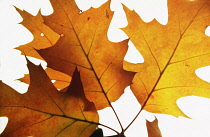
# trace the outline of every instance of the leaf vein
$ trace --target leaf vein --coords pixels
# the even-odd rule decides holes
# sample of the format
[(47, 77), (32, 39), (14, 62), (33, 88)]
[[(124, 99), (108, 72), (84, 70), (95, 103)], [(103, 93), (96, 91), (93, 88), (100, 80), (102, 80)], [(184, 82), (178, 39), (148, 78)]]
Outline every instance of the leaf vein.
[[(54, 100), (49, 94), (46, 90), (43, 84), (41, 83), (42, 86), (45, 92), (50, 99), (58, 108), (63, 114), (64, 116), (65, 114), (65, 113), (61, 108)], [(57, 91), (57, 90), (56, 89), (56, 91)]]
[(207, 54), (203, 54), (196, 56), (195, 56), (181, 60), (169, 63), (169, 65), (175, 64), (181, 62), (195, 58), (197, 58), (203, 56), (210, 55), (210, 53), (205, 53)]
[(76, 122), (78, 122), (76, 120), (74, 121), (68, 125), (58, 132), (56, 136), (54, 137), (56, 137), (65, 130), (69, 127), (71, 126)]
[[(103, 87), (97, 74), (96, 73), (95, 69), (94, 69), (92, 64), (91, 63), (90, 59), (89, 58), (85, 53), (84, 47), (82, 45), (77, 33), (76, 32), (76, 31), (73, 24), (72, 23), (72, 22), (68, 16), (66, 12), (63, 8), (62, 6), (61, 6), (64, 12), (68, 18), (69, 21), (72, 26), (74, 32), (81, 46), (83, 52), (86, 57), (89, 64), (90, 64), (91, 68), (90, 70), (92, 70), (94, 74), (95, 75), (100, 87), (101, 87), (103, 95), (104, 95), (109, 105), (113, 111), (118, 121), (118, 123), (119, 123), (122, 130), (122, 131), (124, 130), (122, 125), (116, 112), (109, 99)], [(59, 1), (57, 0), (60, 5), (61, 5)]]
[(143, 33), (141, 32), (144, 40), (149, 50), (157, 65), (159, 72), (160, 74), (161, 72), (161, 70), (158, 62), (151, 49)]

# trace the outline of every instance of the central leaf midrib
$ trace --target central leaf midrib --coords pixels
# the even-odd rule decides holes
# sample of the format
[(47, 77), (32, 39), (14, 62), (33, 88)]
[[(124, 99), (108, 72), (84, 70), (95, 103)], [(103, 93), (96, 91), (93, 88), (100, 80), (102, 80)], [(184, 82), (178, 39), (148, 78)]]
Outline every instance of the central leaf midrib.
[(76, 36), (78, 41), (81, 46), (81, 48), (84, 54), (85, 55), (88, 62), (98, 82), (100, 87), (101, 87), (103, 95), (104, 95), (109, 105), (113, 111), (118, 121), (118, 123), (119, 123), (122, 130), (122, 131), (124, 130), (119, 118), (116, 112), (109, 99), (103, 87), (97, 74), (96, 73), (96, 72), (88, 56), (85, 51), (79, 38), (77, 33), (76, 32), (76, 31), (73, 24), (72, 23), (71, 19), (69, 17), (66, 12), (63, 8), (61, 4), (59, 3), (61, 2), (58, 2), (62, 8), (68, 19), (70, 24), (71, 24), (73, 30)]
[(206, 3), (205, 4), (201, 6), (201, 7), (195, 15), (190, 22), (186, 27), (182, 34), (180, 34), (180, 36), (174, 49), (169, 59), (164, 68), (160, 73), (160, 75), (157, 80), (152, 89), (146, 100), (142, 106), (141, 110), (143, 110), (146, 105), (146, 104), (157, 86), (160, 80), (164, 74), (165, 70), (169, 67), (167, 66), (170, 66), (172, 58), (173, 60), (174, 55), (176, 52), (179, 45), (181, 41), (183, 36), (188, 29), (191, 25), (200, 11), (204, 6)]

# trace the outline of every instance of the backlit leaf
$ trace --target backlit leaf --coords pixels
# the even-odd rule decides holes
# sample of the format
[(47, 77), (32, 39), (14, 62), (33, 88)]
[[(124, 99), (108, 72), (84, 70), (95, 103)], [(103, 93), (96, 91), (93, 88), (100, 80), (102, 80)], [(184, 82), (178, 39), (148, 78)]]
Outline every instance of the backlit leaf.
[(101, 7), (96, 9), (92, 8), (89, 10), (80, 14), (78, 7), (76, 5), (75, 1), (61, 0), (51, 0), (51, 3), (54, 9), (54, 13), (51, 15), (43, 17), (44, 23), (48, 26), (54, 31), (61, 36), (57, 42), (51, 47), (44, 49), (38, 50), (38, 52), (44, 60), (48, 63), (48, 67), (54, 69), (72, 76), (74, 70), (77, 65), (81, 74), (81, 78), (87, 98), (95, 103), (97, 109), (102, 109), (102, 108), (110, 106), (110, 102), (116, 101), (120, 97), (124, 91), (125, 87), (131, 84), (132, 79), (135, 73), (126, 71), (123, 68), (123, 59), (127, 51), (128, 45), (128, 40), (123, 41), (119, 43), (114, 43), (109, 41), (107, 37), (107, 33), (110, 22), (112, 18), (113, 14), (109, 8), (110, 2), (105, 3)]
[[(71, 81), (71, 77), (70, 76), (60, 72), (52, 69), (50, 68), (46, 68), (45, 71), (51, 80), (55, 80), (55, 82), (53, 83), (56, 88), (59, 89), (63, 89), (67, 87), (68, 85), (69, 87), (69, 81)], [(22, 82), (29, 84), (30, 84), (30, 76), (31, 75), (27, 74), (22, 78), (18, 79), (19, 80)]]
[(16, 9), (22, 17), (23, 19), (24, 20), (20, 23), (25, 27), (32, 33), (34, 38), (32, 42), (31, 42), (26, 45), (22, 45), (16, 48), (23, 52), (23, 55), (26, 55), (38, 58), (38, 59), (42, 59), (39, 55), (35, 50), (36, 49), (41, 49), (45, 48), (50, 47), (56, 43), (60, 36), (51, 29), (46, 25), (45, 26), (43, 18), (40, 11), (36, 16), (34, 16), (25, 11), (19, 10), (21, 9), (16, 8)]
[[(83, 12), (78, 8), (74, 0), (50, 0), (54, 10), (54, 13), (48, 16), (42, 16), (40, 11), (35, 17), (23, 10), (15, 9), (20, 13), (23, 18), (22, 24), (31, 32), (34, 37), (33, 41), (25, 45), (21, 45), (15, 49), (21, 50), (23, 55), (29, 56), (46, 61), (48, 68), (43, 71), (41, 65), (37, 66), (28, 61), (29, 74), (19, 80), (29, 84), (28, 92), (24, 94), (19, 94), (13, 89), (0, 81), (0, 116), (6, 116), (10, 119), (7, 126), (1, 136), (5, 137), (28, 136), (63, 136), (78, 137), (103, 136), (102, 131), (96, 130), (98, 125), (105, 127), (117, 133), (117, 135), (112, 136), (124, 137), (127, 130), (134, 122), (143, 110), (155, 113), (167, 114), (175, 116), (183, 116), (188, 117), (176, 106), (176, 101), (181, 97), (192, 95), (206, 97), (210, 98), (210, 84), (196, 76), (195, 72), (198, 68), (210, 65), (210, 38), (204, 34), (206, 28), (210, 23), (210, 2), (207, 0), (168, 0), (169, 20), (166, 25), (162, 25), (155, 20), (148, 23), (143, 22), (136, 12), (130, 10), (124, 6), (124, 8), (128, 21), (128, 26), (122, 29), (127, 34), (129, 38), (144, 58), (144, 63), (133, 64), (123, 60), (128, 49), (128, 39), (118, 43), (108, 41), (107, 32), (114, 13), (110, 9), (110, 0), (98, 8), (91, 8), (87, 11)], [(131, 85), (131, 89), (141, 106), (141, 108), (134, 118), (125, 128), (121, 121), (111, 103), (117, 100), (124, 92), (125, 87)], [(100, 120), (96, 111), (110, 106), (121, 128), (121, 131), (117, 131), (113, 128), (98, 122)], [(148, 137), (157, 137), (162, 136), (158, 127), (158, 122), (156, 118), (152, 123), (147, 121)], [(52, 84), (52, 80), (57, 80), (53, 83)]]
[(52, 136), (56, 136), (60, 137), (67, 136), (77, 137), (79, 136), (86, 137), (92, 134), (95, 129), (97, 125), (98, 119), (98, 115), (95, 107), (93, 103), (88, 101), (85, 96), (82, 84), (80, 78), (80, 74), (76, 68), (70, 86), (66, 92), (58, 92), (51, 82), (49, 78), (44, 71), (41, 66), (37, 66), (28, 61), (28, 66), (30, 74), (30, 85), (27, 93), (23, 94), (19, 94), (18, 92), (6, 85), (2, 81), (0, 84), (1, 88), (0, 89), (1, 94), (0, 95), (1, 98), (0, 103), (0, 116), (7, 116), (9, 119), (9, 121), (5, 131), (0, 135), (5, 137), (30, 136), (37, 136), (41, 137)]
[(142, 64), (133, 64), (126, 62), (124, 68), (127, 70), (138, 72), (135, 76), (131, 88), (133, 92), (144, 109), (150, 112), (169, 114), (175, 116), (185, 116), (176, 105), (176, 100), (181, 97), (193, 95), (206, 97), (210, 97), (209, 91), (210, 87), (210, 84), (202, 80), (196, 76), (195, 71), (198, 68), (210, 65), (210, 46), (209, 48), (210, 38), (204, 34), (206, 28), (210, 23), (210, 2), (207, 0), (197, 0), (193, 1), (185, 0), (168, 0), (169, 20), (167, 25), (161, 25), (155, 20), (145, 24), (136, 13), (124, 7), (129, 25), (123, 29), (130, 38), (138, 50), (143, 55), (145, 62)]

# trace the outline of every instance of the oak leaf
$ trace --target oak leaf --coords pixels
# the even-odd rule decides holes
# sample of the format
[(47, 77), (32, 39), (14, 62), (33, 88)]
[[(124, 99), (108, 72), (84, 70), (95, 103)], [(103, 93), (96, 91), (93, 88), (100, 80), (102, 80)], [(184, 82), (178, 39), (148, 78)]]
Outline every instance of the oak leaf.
[(9, 121), (5, 131), (0, 135), (6, 137), (29, 136), (37, 136), (41, 137), (52, 136), (69, 136), (76, 137), (81, 136), (85, 137), (90, 136), (97, 126), (98, 120), (98, 115), (95, 107), (93, 103), (88, 101), (85, 96), (82, 84), (80, 78), (80, 74), (77, 69), (75, 71), (73, 75), (72, 80), (68, 89), (66, 92), (58, 92), (51, 82), (49, 78), (41, 66), (37, 66), (28, 61), (28, 66), (30, 74), (30, 85), (28, 91), (24, 94), (20, 94), (16, 91), (2, 82), (0, 84), (0, 98), (1, 96), (0, 105), (0, 116), (7, 116), (9, 119)]
[[(74, 0), (50, 0), (55, 12), (49, 16), (43, 16), (39, 13), (36, 17), (17, 9), (24, 19), (22, 24), (28, 28), (34, 36), (34, 42), (18, 47), (25, 55), (34, 57), (45, 60), (48, 64), (49, 78), (41, 67), (28, 62), (30, 74), (30, 84), (28, 93), (21, 95), (3, 83), (1, 83), (0, 95), (2, 99), (0, 102), (1, 107), (0, 114), (8, 116), (10, 121), (3, 135), (13, 134), (22, 135), (34, 134), (39, 136), (39, 134), (57, 136), (55, 135), (64, 136), (68, 135), (75, 136), (89, 136), (99, 124), (96, 109), (101, 109), (108, 106), (111, 106), (111, 102), (115, 101), (122, 95), (124, 88), (132, 83), (131, 88), (142, 107), (138, 114), (125, 129), (121, 124), (122, 131), (120, 134), (113, 129), (112, 130), (119, 134), (114, 136), (124, 136), (124, 133), (134, 121), (143, 109), (155, 113), (160, 113), (169, 114), (175, 116), (186, 116), (176, 105), (176, 100), (181, 97), (192, 95), (210, 97), (209, 91), (210, 87), (209, 83), (202, 80), (195, 75), (195, 70), (201, 67), (209, 65), (210, 51), (208, 44), (210, 40), (204, 33), (206, 27), (210, 19), (209, 13), (210, 7), (210, 3), (206, 0), (189, 1), (183, 0), (171, 0), (168, 2), (169, 16), (169, 20), (168, 24), (164, 26), (160, 24), (155, 20), (149, 23), (144, 23), (135, 12), (124, 7), (129, 25), (123, 29), (145, 59), (144, 64), (134, 64), (126, 62), (122, 62), (128, 47), (128, 40), (118, 43), (113, 43), (109, 41), (106, 35), (111, 20), (113, 15), (109, 7), (109, 1), (97, 9), (91, 9), (85, 12), (80, 12)], [(61, 72), (70, 76), (60, 78), (71, 83), (69, 87), (63, 86), (57, 86), (63, 92), (59, 92), (49, 80), (55, 78), (59, 80)], [(160, 133), (157, 124), (157, 119), (153, 122), (147, 124), (149, 135), (156, 136)], [(22, 81), (29, 83), (29, 75), (22, 79)], [(52, 123), (59, 124), (58, 129), (54, 130)], [(28, 115), (32, 115), (32, 119), (27, 119)], [(155, 131), (154, 135), (149, 131)], [(15, 116), (11, 115), (17, 112)], [(75, 134), (71, 134), (73, 130)]]
[(168, 8), (169, 20), (167, 25), (161, 25), (155, 20), (148, 23), (143, 22), (135, 12), (128, 9), (129, 8), (124, 7), (128, 21), (128, 26), (123, 29), (140, 53), (144, 56), (145, 62), (141, 64), (133, 64), (126, 62), (124, 66), (126, 70), (137, 72), (133, 80), (133, 84), (130, 86), (133, 92), (142, 106), (142, 108), (150, 112), (168, 114), (175, 116), (187, 116), (177, 107), (176, 102), (180, 97), (193, 95), (197, 96), (210, 97), (209, 91), (210, 87), (210, 84), (202, 80), (196, 76), (195, 71), (198, 68), (210, 65), (210, 46), (209, 48), (210, 38), (205, 35), (205, 29), (210, 23), (210, 2), (207, 0), (198, 0), (194, 1), (182, 0), (168, 0)]
[[(41, 57), (37, 55), (29, 53), (30, 51), (23, 48), (21, 49), (24, 53), (23, 54), (39, 58), (43, 58), (47, 63), (49, 68), (51, 68), (72, 76), (76, 66), (80, 69), (81, 78), (87, 98), (95, 103), (97, 109), (101, 109), (110, 106), (110, 103), (117, 100), (123, 93), (125, 88), (126, 87), (131, 84), (131, 82), (135, 73), (133, 72), (125, 71), (123, 68), (123, 59), (127, 51), (128, 45), (128, 40), (125, 40), (119, 43), (114, 43), (109, 41), (107, 37), (107, 33), (110, 22), (114, 13), (109, 9), (110, 2), (105, 3), (100, 7), (96, 9), (92, 8), (85, 12), (80, 13), (78, 8), (74, 0), (51, 0), (51, 3), (54, 9), (54, 13), (48, 16), (42, 16), (43, 20), (42, 25), (46, 25), (59, 35), (61, 36), (56, 43), (52, 46), (48, 48), (41, 49), (37, 49), (37, 51)], [(28, 17), (24, 16), (22, 17), (27, 20)], [(36, 47), (32, 45), (31, 47), (36, 49)], [(47, 38), (50, 34), (46, 34)]]

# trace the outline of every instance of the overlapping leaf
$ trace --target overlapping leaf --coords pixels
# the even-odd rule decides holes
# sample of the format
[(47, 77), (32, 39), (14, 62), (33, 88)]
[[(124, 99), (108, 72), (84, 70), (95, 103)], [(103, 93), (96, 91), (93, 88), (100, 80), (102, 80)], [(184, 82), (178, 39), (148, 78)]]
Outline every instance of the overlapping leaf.
[[(53, 82), (54, 86), (58, 89), (63, 89), (69, 86), (69, 81), (71, 81), (71, 77), (70, 76), (60, 72), (52, 69), (50, 68), (46, 68), (45, 71), (51, 80), (55, 80), (55, 82)], [(24, 77), (19, 79), (20, 81), (25, 83), (30, 84), (30, 75), (28, 74), (27, 73)]]
[(76, 137), (81, 136), (86, 137), (92, 134), (95, 129), (97, 125), (98, 119), (98, 115), (95, 107), (93, 103), (88, 101), (85, 96), (82, 84), (80, 78), (80, 74), (76, 68), (70, 86), (66, 92), (58, 92), (51, 82), (49, 78), (42, 68), (41, 66), (37, 66), (28, 61), (28, 67), (29, 69), (31, 82), (27, 93), (23, 94), (19, 94), (19, 93), (2, 82), (0, 84), (0, 98), (1, 96), (0, 105), (0, 116), (7, 116), (9, 119), (9, 121), (5, 131), (0, 135), (6, 137), (29, 136), (37, 136), (41, 137), (52, 136), (69, 136)]
[[(40, 12), (35, 16), (33, 16), (27, 12), (25, 11), (21, 11), (20, 9), (16, 8), (16, 9), (21, 15), (24, 19), (21, 23), (23, 25), (32, 33), (34, 38), (33, 41), (25, 45), (22, 45), (16, 48), (17, 49), (23, 52), (21, 54), (34, 57), (38, 59), (43, 59), (37, 52), (36, 50), (41, 49), (42, 49), (53, 46), (58, 40), (60, 37), (60, 36), (46, 25), (43, 23), (44, 21), (42, 16)], [(57, 80), (56, 81), (54, 84), (58, 89), (65, 88), (69, 83), (71, 78), (67, 75), (63, 74), (62, 73), (49, 68), (46, 69), (48, 70), (45, 70), (50, 78), (53, 80)], [(30, 78), (29, 80), (29, 75), (25, 75), (25, 77), (20, 79), (19, 80), (28, 84), (29, 84)]]
[(194, 1), (182, 0), (168, 0), (169, 18), (168, 24), (164, 26), (160, 24), (155, 20), (149, 23), (144, 23), (134, 11), (131, 11), (125, 7), (126, 15), (127, 16), (129, 25), (123, 29), (145, 59), (144, 64), (135, 64), (125, 63), (125, 69), (138, 72), (135, 76), (131, 87), (133, 92), (144, 109), (151, 112), (169, 114), (175, 116), (185, 116), (179, 109), (176, 104), (176, 100), (181, 97), (191, 95), (210, 97), (210, 84), (202, 80), (196, 76), (195, 71), (198, 68), (210, 65), (210, 46), (209, 48), (210, 38), (205, 35), (204, 32), (206, 28), (210, 23), (210, 2), (207, 0), (198, 0)]
[[(107, 32), (110, 22), (112, 18), (113, 14), (110, 10), (109, 5), (109, 1), (96, 10), (92, 8), (85, 12), (80, 14), (77, 6), (74, 0), (51, 0), (51, 3), (54, 9), (54, 14), (47, 16), (43, 16), (44, 21), (42, 25), (50, 27), (53, 31), (57, 33), (60, 37), (56, 43), (51, 47), (44, 49), (38, 51), (39, 55), (48, 63), (48, 67), (59, 71), (67, 74), (71, 76), (76, 66), (77, 66), (81, 73), (81, 79), (83, 83), (84, 89), (88, 99), (96, 104), (97, 109), (101, 109), (105, 107), (110, 106), (110, 102), (116, 101), (124, 91), (125, 87), (131, 84), (134, 73), (123, 70), (123, 59), (126, 53), (128, 46), (127, 47), (128, 40), (118, 43), (113, 43), (108, 40), (107, 36)], [(24, 47), (22, 50), (26, 55), (30, 55), (34, 57), (38, 57), (38, 55), (33, 54), (33, 55), (29, 53), (29, 50), (24, 50)], [(47, 34), (43, 33), (46, 38), (51, 37), (50, 34)], [(24, 15), (23, 18), (29, 18)], [(37, 48), (35, 47), (32, 45), (33, 48)]]
[[(68, 133), (72, 132), (71, 128), (75, 128), (77, 132), (70, 136), (86, 136), (92, 132), (97, 123), (98, 117), (87, 113), (90, 111), (93, 113), (94, 108), (92, 103), (86, 100), (84, 93), (79, 95), (80, 92), (68, 93), (72, 86), (83, 87), (87, 98), (96, 104), (97, 110), (111, 105), (109, 104), (118, 99), (123, 92), (125, 87), (131, 84), (132, 79), (135, 73), (126, 71), (123, 68), (123, 59), (128, 47), (128, 40), (118, 43), (113, 43), (108, 40), (107, 35), (107, 31), (113, 14), (110, 10), (108, 2), (98, 9), (91, 9), (84, 13), (80, 14), (78, 9), (74, 1), (63, 0), (52, 0), (51, 3), (54, 9), (54, 13), (48, 17), (44, 17), (39, 13), (35, 17), (26, 12), (18, 9), (17, 10), (23, 18), (22, 24), (31, 31), (34, 36), (32, 43), (18, 47), (17, 49), (21, 50), (24, 55), (30, 56), (47, 61), (49, 68), (45, 70), (50, 78), (52, 80), (56, 79), (55, 88), (61, 88), (62, 92), (49, 95), (49, 99), (44, 96), (37, 92), (38, 95), (28, 96), (32, 93), (30, 90), (37, 90), (38, 85), (33, 87), (34, 84), (40, 84), (45, 82), (45, 80), (40, 80), (38, 75), (35, 83), (32, 78), (36, 79), (32, 72), (20, 80), (27, 83), (30, 82), (29, 91), (24, 95), (30, 102), (18, 107), (16, 110), (20, 111), (24, 108), (40, 113), (41, 117), (43, 113), (49, 115), (49, 117), (30, 121), (31, 122), (26, 121), (26, 125), (21, 123), (19, 124), (25, 127), (20, 130), (7, 128), (3, 135), (10, 133), (20, 135), (30, 132), (33, 135), (47, 135), (58, 136), (67, 135), (66, 130), (68, 130)], [(49, 133), (50, 129), (46, 129), (46, 127), (52, 127), (48, 121), (55, 117), (61, 119), (59, 123), (60, 124), (65, 126), (61, 128), (56, 128), (55, 132)], [(58, 114), (46, 109), (44, 111), (45, 106), (39, 104), (43, 101), (48, 103), (45, 104), (54, 110), (56, 108), (50, 107), (54, 104), (64, 114)], [(82, 104), (79, 103), (81, 108), (75, 107), (78, 102), (71, 98), (63, 98), (67, 94), (72, 94), (77, 98), (81, 99)], [(79, 69), (81, 76), (81, 81), (74, 82), (74, 71), (76, 67)], [(63, 73), (73, 77), (73, 79), (69, 88), (65, 88), (62, 82), (70, 81), (69, 77), (66, 77)], [(23, 115), (23, 117), (15, 117), (16, 120), (12, 123), (7, 124), (9, 127), (20, 123), (18, 122), (29, 115)], [(15, 112), (10, 112), (8, 118), (14, 120), (10, 116)], [(61, 107), (68, 107), (68, 110), (64, 111)], [(33, 108), (23, 106), (32, 104)], [(43, 128), (36, 129), (37, 124)], [(80, 121), (77, 125), (73, 123), (76, 121)], [(34, 100), (37, 96), (42, 99)], [(82, 119), (87, 117), (86, 115), (90, 116), (89, 119)], [(38, 116), (34, 114), (33, 118)], [(50, 99), (53, 101), (49, 104)], [(43, 90), (47, 92), (47, 88)], [(5, 110), (6, 114), (9, 110)], [(22, 115), (22, 111), (18, 114)], [(71, 120), (67, 125), (69, 119)], [(57, 119), (55, 123), (57, 124)]]
[[(144, 64), (133, 64), (125, 62), (123, 67), (123, 59), (127, 50), (127, 46), (128, 40), (118, 43), (113, 43), (108, 40), (107, 35), (108, 28), (113, 15), (109, 7), (109, 1), (97, 9), (91, 9), (85, 12), (80, 12), (74, 0), (50, 0), (55, 12), (49, 16), (42, 16), (39, 12), (37, 16), (33, 16), (24, 11), (17, 10), (25, 20), (21, 23), (29, 29), (34, 36), (33, 42), (17, 48), (25, 55), (45, 60), (48, 64), (47, 75), (41, 67), (28, 62), (30, 74), (30, 84), (28, 92), (22, 96), (8, 86), (1, 82), (0, 95), (2, 99), (0, 101), (0, 115), (9, 117), (9, 123), (5, 131), (2, 135), (5, 136), (68, 136), (89, 136), (95, 130), (98, 119), (96, 108), (101, 109), (111, 105), (110, 103), (117, 100), (122, 94), (126, 86), (130, 85), (133, 78), (131, 89), (144, 109), (151, 112), (169, 114), (175, 116), (186, 116), (179, 109), (176, 104), (176, 100), (181, 97), (191, 95), (210, 97), (210, 84), (198, 78), (195, 74), (195, 70), (204, 66), (210, 65), (210, 48), (208, 45), (210, 38), (204, 34), (205, 29), (210, 23), (210, 2), (206, 0), (189, 1), (185, 0), (172, 0), (168, 1), (169, 17), (169, 23), (165, 26), (161, 25), (155, 20), (149, 23), (144, 23), (135, 12), (124, 8), (127, 16), (129, 25), (123, 29), (145, 59)], [(161, 136), (157, 124), (157, 119), (153, 122), (147, 124), (149, 135), (154, 136)], [(21, 80), (29, 84), (29, 74)], [(49, 79), (57, 80), (55, 84), (56, 89)], [(71, 85), (66, 88), (67, 84), (71, 81)], [(60, 88), (62, 92), (58, 92), (56, 88)], [(124, 128), (120, 135), (124, 136)], [(53, 128), (55, 124), (58, 128)], [(135, 72), (137, 73), (133, 79)], [(97, 106), (95, 107), (92, 102)]]

